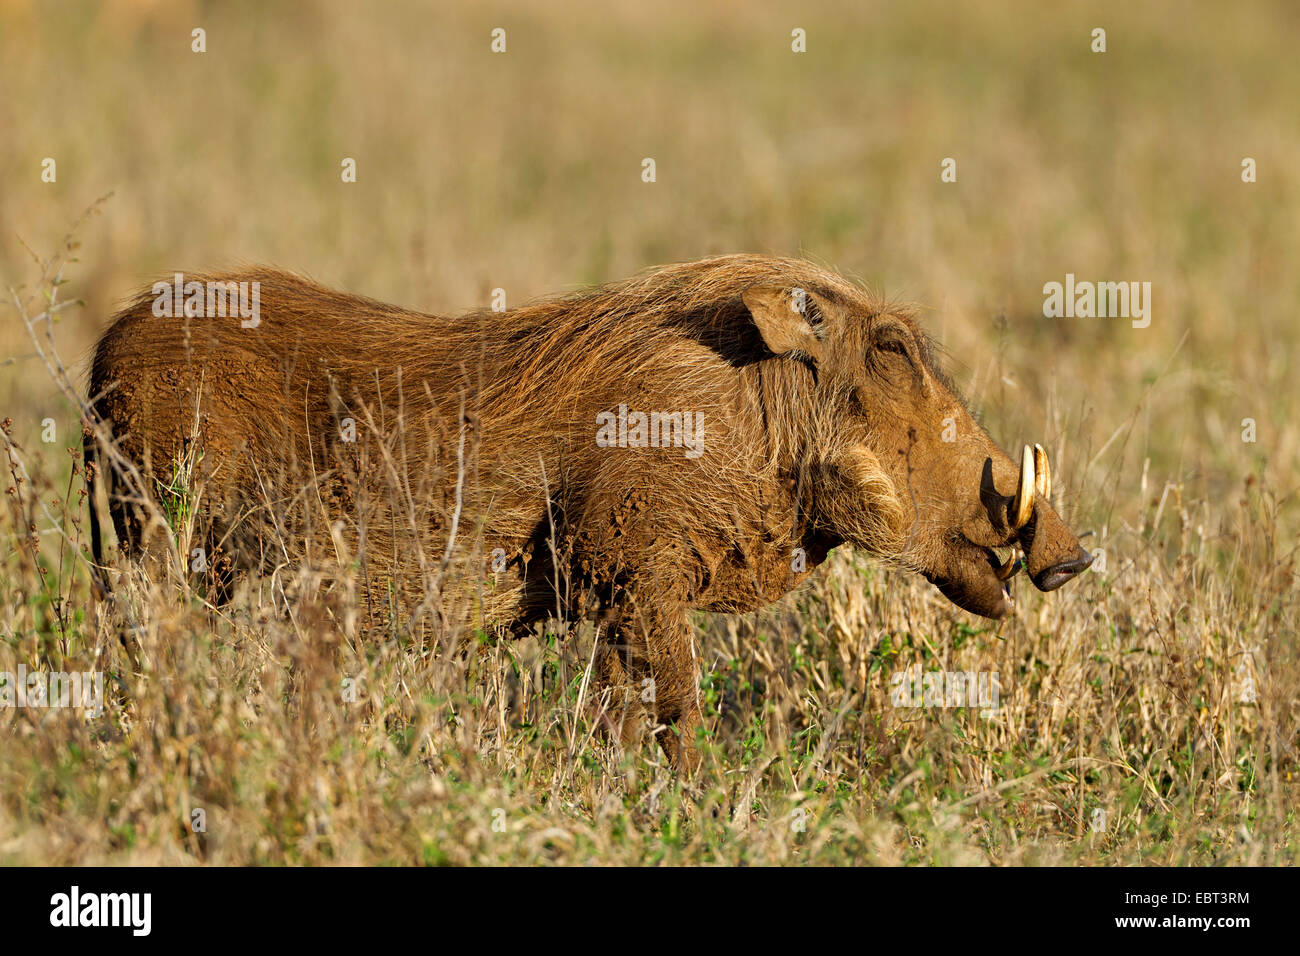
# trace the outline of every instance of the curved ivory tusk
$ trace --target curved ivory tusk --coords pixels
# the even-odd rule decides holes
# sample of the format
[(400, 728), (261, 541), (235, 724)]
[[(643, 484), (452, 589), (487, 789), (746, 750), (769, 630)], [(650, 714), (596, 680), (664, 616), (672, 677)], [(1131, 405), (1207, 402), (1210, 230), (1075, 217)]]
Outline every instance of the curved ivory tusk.
[(1040, 444), (1035, 443), (1033, 447), (1034, 456), (1036, 495), (1050, 503), (1051, 493), (1051, 472), (1046, 453)]
[(1006, 562), (1002, 563), (999, 567), (995, 569), (995, 574), (999, 580), (1006, 581), (1013, 577), (1020, 569), (1022, 565), (1022, 560), (1019, 554), (1013, 552)]
[(1034, 456), (1029, 445), (1023, 445), (1018, 488), (1011, 508), (1013, 529), (1019, 530), (1028, 522), (1033, 510), (1035, 487), (1035, 477)]

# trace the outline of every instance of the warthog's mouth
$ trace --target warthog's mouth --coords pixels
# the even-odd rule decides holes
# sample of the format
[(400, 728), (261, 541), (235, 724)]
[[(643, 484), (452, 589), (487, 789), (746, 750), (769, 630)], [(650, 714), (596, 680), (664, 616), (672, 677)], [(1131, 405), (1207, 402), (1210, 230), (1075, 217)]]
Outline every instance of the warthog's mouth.
[[(1010, 583), (1026, 566), (1026, 558), (1016, 546), (993, 548), (977, 545), (963, 538), (949, 543), (951, 557), (948, 573), (922, 572), (952, 602), (963, 609), (991, 619), (1002, 619), (1014, 611), (1016, 603), (1010, 589)], [(1079, 557), (1044, 569), (1031, 581), (1039, 591), (1049, 591), (1058, 588), (1092, 564), (1093, 556), (1079, 548)]]
[[(994, 546), (977, 543), (961, 531), (954, 531), (941, 548), (935, 566), (923, 574), (952, 602), (967, 611), (993, 619), (1003, 619), (1016, 608), (1008, 583), (1022, 568), (1027, 569), (1033, 585), (1042, 592), (1056, 589), (1088, 568), (1094, 560), (1050, 508), (1051, 471), (1044, 449), (1039, 445), (1023, 447), (1020, 471), (1015, 495), (1009, 501), (1005, 521), (989, 519)], [(981, 538), (987, 531), (978, 528), (974, 535)]]
[(1024, 566), (1023, 560), (1013, 548), (997, 550), (975, 544), (962, 537), (948, 545), (951, 550), (951, 559), (946, 573), (923, 572), (924, 576), (935, 585), (943, 595), (962, 609), (992, 619), (1002, 619), (1015, 609), (1015, 601), (1010, 591), (1009, 582)]

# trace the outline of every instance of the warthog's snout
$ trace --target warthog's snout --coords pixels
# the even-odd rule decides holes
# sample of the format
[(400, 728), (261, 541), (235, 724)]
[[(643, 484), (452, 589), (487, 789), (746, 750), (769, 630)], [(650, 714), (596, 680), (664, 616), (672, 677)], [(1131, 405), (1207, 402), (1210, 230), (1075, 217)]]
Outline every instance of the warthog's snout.
[(1040, 591), (1051, 591), (1066, 583), (1090, 566), (1094, 559), (1094, 555), (1079, 547), (1079, 556), (1071, 560), (1059, 563), (1044, 569), (1032, 579), (1035, 585)]
[(948, 554), (928, 576), (950, 600), (969, 611), (997, 620), (1011, 614), (1016, 606), (1010, 583), (1023, 569), (1037, 589), (1045, 592), (1060, 587), (1091, 565), (1094, 557), (1081, 547), (1077, 537), (1052, 507), (1052, 475), (1045, 450), (1038, 444), (1023, 447), (1018, 472), (1001, 465), (1002, 482), (1014, 475), (1015, 482), (1011, 496), (999, 492), (994, 482), (994, 457), (985, 458), (981, 478), (979, 509), (948, 542)]
[(1031, 580), (1040, 591), (1054, 590), (1069, 581), (1090, 566), (1095, 557), (1079, 545), (1077, 536), (1066, 526), (1051, 506), (1051, 470), (1043, 447), (1036, 444), (1031, 448), (1027, 446), (1023, 449), (1017, 493), (1011, 508), (1023, 550), (1026, 556), (1025, 565)]

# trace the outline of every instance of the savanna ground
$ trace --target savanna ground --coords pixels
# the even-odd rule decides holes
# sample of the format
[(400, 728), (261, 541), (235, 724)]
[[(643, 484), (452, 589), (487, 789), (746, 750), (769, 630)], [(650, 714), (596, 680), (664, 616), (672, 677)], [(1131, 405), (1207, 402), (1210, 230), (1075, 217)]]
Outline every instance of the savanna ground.
[[(1296, 861), (1300, 673), (1294, 558), (1300, 407), (1294, 336), (1300, 242), (1300, 63), (1293, 50), (1300, 14), (1292, 4), (1128, 3), (828, 4), (791, 11), (775, 4), (462, 5), (362, 4), (47, 3), (0, 1), (0, 278), (18, 290), (0, 327), (0, 418), (7, 418), (7, 493), (0, 515), (0, 668), (105, 672), (106, 711), (0, 708), (0, 863), (569, 863), (1276, 864)], [(959, 612), (923, 582), (842, 552), (802, 590), (758, 615), (698, 618), (710, 728), (701, 774), (684, 788), (652, 749), (623, 756), (593, 733), (587, 628), (510, 643), (451, 633), (439, 641), (356, 641), (357, 588), (260, 581), (228, 608), (212, 609), (181, 575), (118, 572), (115, 606), (92, 596), (87, 571), (79, 409), (59, 385), (58, 360), (80, 389), (92, 340), (127, 294), (160, 275), (245, 262), (279, 263), (345, 289), (439, 314), (482, 305), (499, 286), (513, 303), (670, 261), (743, 250), (809, 256), (894, 297), (918, 300), (958, 382), (1004, 449), (1039, 439), (1052, 455), (1061, 511), (1106, 564), (1049, 596), (1018, 583), (1019, 615), (998, 626)], [(1070, 272), (1082, 279), (1151, 281), (1154, 319), (1044, 319), (1042, 286)], [(890, 677), (909, 669), (997, 673), (1002, 695), (997, 711), (892, 705)], [(62, 238), (97, 198), (110, 193), (64, 246)], [(507, 53), (491, 54), (489, 32), (506, 27)], [(357, 183), (340, 182), (341, 158), (357, 159)], [(942, 158), (957, 159), (958, 182), (940, 182)], [(207, 53), (190, 52), (192, 28), (207, 29)], [(1092, 28), (1107, 29), (1107, 53), (1090, 52)], [(792, 28), (807, 30), (808, 53), (791, 53)], [(1258, 183), (1242, 183), (1242, 158), (1257, 160)], [(641, 181), (642, 158), (656, 159), (657, 182)], [(44, 158), (56, 159), (57, 181), (41, 182)]]

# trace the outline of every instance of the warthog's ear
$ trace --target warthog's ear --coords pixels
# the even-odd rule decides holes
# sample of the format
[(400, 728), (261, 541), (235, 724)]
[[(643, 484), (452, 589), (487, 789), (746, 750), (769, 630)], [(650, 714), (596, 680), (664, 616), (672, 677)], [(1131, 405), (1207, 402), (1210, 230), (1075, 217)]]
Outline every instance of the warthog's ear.
[(822, 357), (822, 349), (813, 324), (818, 313), (818, 306), (813, 296), (803, 290), (769, 286), (749, 288), (742, 295), (742, 301), (749, 311), (765, 344), (776, 355), (785, 357), (798, 352), (819, 363)]

